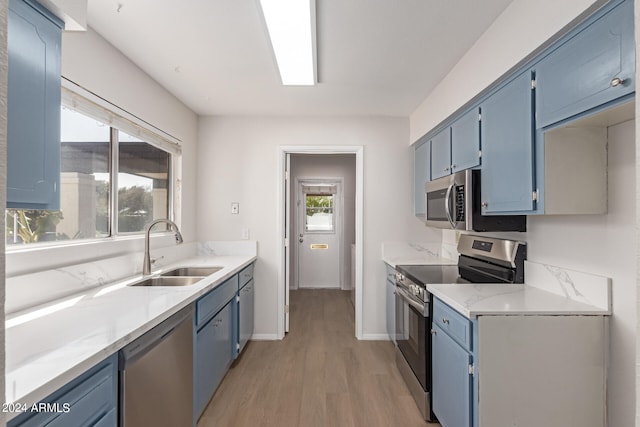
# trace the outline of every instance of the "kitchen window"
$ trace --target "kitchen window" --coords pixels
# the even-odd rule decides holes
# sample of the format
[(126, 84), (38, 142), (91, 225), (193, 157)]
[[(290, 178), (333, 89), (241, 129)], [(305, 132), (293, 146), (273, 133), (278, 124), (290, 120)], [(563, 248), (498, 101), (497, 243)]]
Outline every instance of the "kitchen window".
[(172, 142), (163, 143), (162, 138), (147, 131), (141, 132), (138, 126), (85, 99), (63, 91), (63, 104), (61, 108), (61, 152), (60, 211), (6, 209), (6, 244), (14, 246), (37, 243), (75, 241), (85, 239), (99, 239), (120, 235), (141, 234), (148, 223), (157, 218), (172, 218), (172, 163), (179, 151)]

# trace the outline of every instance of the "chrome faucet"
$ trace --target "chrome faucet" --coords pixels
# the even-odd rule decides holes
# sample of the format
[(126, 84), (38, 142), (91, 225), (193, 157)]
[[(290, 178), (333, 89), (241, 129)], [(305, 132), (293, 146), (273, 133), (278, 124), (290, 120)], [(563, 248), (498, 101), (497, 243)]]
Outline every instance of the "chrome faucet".
[(150, 256), (150, 234), (151, 230), (156, 224), (161, 223), (166, 223), (174, 230), (175, 234), (176, 244), (180, 244), (183, 243), (183, 238), (181, 234), (177, 225), (172, 221), (168, 219), (157, 219), (150, 223), (147, 227), (145, 233), (145, 246), (143, 268), (143, 275), (149, 275), (151, 272), (151, 264), (152, 264)]

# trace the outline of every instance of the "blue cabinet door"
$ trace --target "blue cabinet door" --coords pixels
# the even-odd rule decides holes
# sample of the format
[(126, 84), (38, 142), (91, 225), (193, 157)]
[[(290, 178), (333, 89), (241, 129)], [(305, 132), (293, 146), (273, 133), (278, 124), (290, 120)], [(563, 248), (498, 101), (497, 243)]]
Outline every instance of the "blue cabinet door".
[(472, 407), (471, 403), (472, 381), (473, 377), (469, 373), (469, 366), (472, 362), (472, 356), (450, 337), (438, 326), (434, 324), (432, 338), (432, 351), (433, 411), (443, 427), (472, 427)]
[(534, 186), (534, 150), (531, 71), (526, 71), (497, 91), (481, 105), (482, 114), (481, 129), (482, 151), (481, 196), (483, 214), (532, 212), (534, 208), (533, 194)]
[(425, 190), (424, 186), (426, 182), (430, 180), (430, 147), (429, 140), (416, 147), (414, 153), (414, 213), (416, 217), (424, 218), (426, 212), (425, 199)]
[(451, 128), (447, 128), (436, 135), (431, 139), (431, 180), (435, 179), (452, 174), (451, 173)]
[(252, 278), (239, 292), (239, 345), (238, 354), (242, 352), (246, 344), (253, 335), (254, 327), (254, 308), (255, 294), (254, 281)]
[[(578, 33), (542, 60), (536, 67), (537, 93), (537, 127), (541, 128), (601, 105), (635, 91), (635, 57), (633, 1), (627, 0)], [(623, 80), (620, 85), (615, 79)]]
[(46, 407), (39, 412), (30, 409), (8, 422), (9, 427), (44, 427), (92, 426), (111, 427), (117, 427), (118, 375), (118, 356), (114, 354), (50, 395), (41, 402)]
[(453, 123), (451, 127), (451, 168), (452, 172), (456, 172), (475, 167), (480, 165), (480, 132), (479, 109), (476, 107), (462, 116)]
[(61, 51), (61, 34), (62, 22), (36, 3), (19, 0), (10, 0), (8, 25), (8, 82), (7, 105), (7, 208), (45, 209), (59, 209), (60, 149)]
[(235, 340), (232, 340), (232, 303), (230, 302), (217, 314), (197, 332), (196, 341), (196, 360), (194, 376), (196, 419), (201, 415), (225, 374), (232, 359), (232, 343), (235, 348)]

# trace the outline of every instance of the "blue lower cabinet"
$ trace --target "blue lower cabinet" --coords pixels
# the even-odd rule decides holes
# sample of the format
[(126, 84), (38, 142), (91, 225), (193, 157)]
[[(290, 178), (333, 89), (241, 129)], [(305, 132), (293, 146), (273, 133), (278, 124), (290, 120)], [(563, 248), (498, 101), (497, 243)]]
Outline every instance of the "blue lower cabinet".
[(117, 427), (118, 375), (117, 355), (113, 355), (89, 370), (40, 402), (28, 408), (26, 412), (16, 417), (8, 423), (8, 427), (38, 427), (42, 426), (57, 427), (89, 426), (112, 427)]
[[(434, 322), (432, 326), (432, 403), (434, 412), (443, 427), (473, 427), (473, 422), (474, 358), (471, 352), (471, 346), (467, 344), (463, 346), (460, 338), (466, 334), (450, 335), (451, 331), (446, 331), (441, 325), (445, 326), (453, 324), (462, 325), (466, 319), (436, 298), (434, 304), (434, 319), (442, 320), (442, 322)], [(454, 328), (454, 332), (458, 329)]]
[(238, 306), (238, 319), (239, 323), (238, 328), (239, 335), (238, 346), (238, 356), (243, 350), (247, 343), (252, 336), (254, 331), (254, 310), (255, 292), (253, 279), (252, 279), (239, 291)]
[(396, 335), (395, 320), (396, 315), (395, 312), (395, 277), (396, 269), (385, 263), (386, 271), (386, 328), (389, 339), (395, 343), (395, 333)]
[(233, 299), (227, 303), (225, 307), (199, 329), (196, 334), (195, 369), (194, 375), (195, 399), (195, 419), (199, 418), (222, 380), (232, 361), (232, 353), (235, 342), (233, 338)]

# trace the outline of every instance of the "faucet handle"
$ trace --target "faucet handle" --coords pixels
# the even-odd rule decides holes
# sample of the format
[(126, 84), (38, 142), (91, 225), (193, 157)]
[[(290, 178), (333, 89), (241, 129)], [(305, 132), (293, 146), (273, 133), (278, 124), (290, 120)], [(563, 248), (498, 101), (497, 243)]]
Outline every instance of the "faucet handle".
[(156, 263), (158, 261), (164, 258), (164, 256), (159, 256), (161, 257), (151, 258), (151, 263), (152, 265)]

